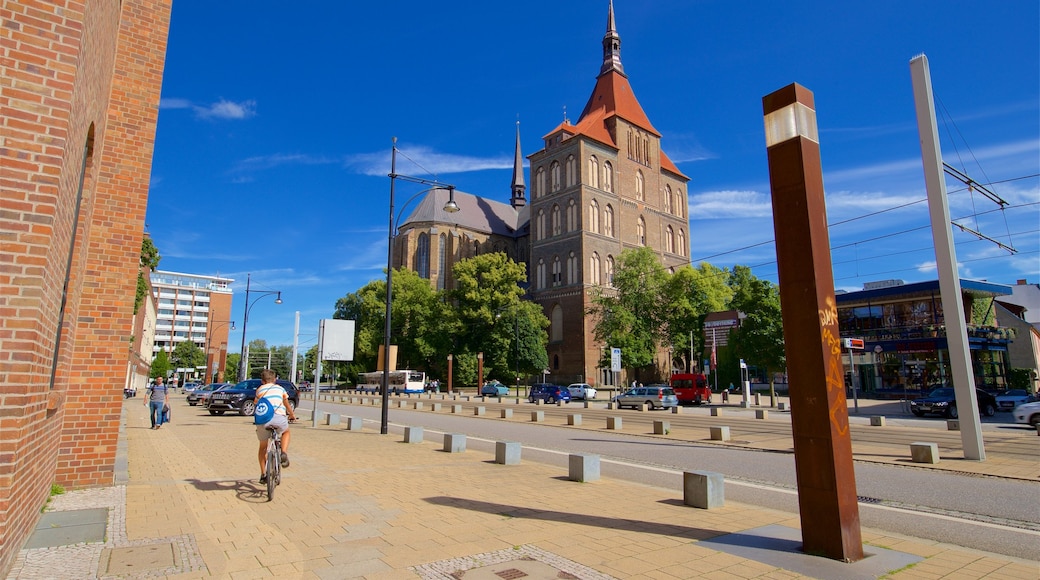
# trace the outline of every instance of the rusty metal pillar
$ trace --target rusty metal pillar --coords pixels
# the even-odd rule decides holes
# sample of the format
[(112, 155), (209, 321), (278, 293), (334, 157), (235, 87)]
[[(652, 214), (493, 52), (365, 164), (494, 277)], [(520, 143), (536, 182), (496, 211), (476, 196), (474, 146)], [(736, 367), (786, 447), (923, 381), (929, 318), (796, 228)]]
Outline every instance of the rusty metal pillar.
[(763, 98), (769, 170), (791, 405), (800, 517), (804, 552), (851, 563), (863, 559), (863, 552), (839, 336), (813, 92), (794, 83)]

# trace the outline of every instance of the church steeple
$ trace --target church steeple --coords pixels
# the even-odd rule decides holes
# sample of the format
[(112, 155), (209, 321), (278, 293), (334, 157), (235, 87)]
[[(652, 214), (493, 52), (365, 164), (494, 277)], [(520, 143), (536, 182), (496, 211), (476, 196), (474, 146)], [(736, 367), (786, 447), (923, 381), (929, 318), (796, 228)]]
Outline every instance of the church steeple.
[(526, 190), (523, 168), (523, 158), (521, 150), (519, 127), (519, 121), (517, 121), (515, 149), (515, 154), (512, 183), (512, 193), (511, 204), (516, 210), (526, 205), (525, 188)]
[(606, 74), (612, 70), (624, 75), (624, 71), (620, 56), (620, 38), (616, 30), (612, 0), (610, 0), (609, 7), (607, 29), (602, 42), (603, 46), (603, 63), (601, 67), (600, 75)]

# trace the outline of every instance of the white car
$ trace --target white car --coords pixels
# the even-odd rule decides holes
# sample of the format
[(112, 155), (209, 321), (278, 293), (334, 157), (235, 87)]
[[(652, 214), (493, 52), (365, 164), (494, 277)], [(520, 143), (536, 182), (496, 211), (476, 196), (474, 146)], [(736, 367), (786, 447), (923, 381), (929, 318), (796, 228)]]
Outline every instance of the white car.
[(576, 383), (568, 385), (567, 389), (573, 399), (586, 400), (595, 399), (597, 395), (597, 390), (586, 383)]
[(1035, 426), (1040, 425), (1040, 402), (1030, 402), (1019, 405), (1015, 408), (1012, 413), (1016, 423), (1027, 424)]

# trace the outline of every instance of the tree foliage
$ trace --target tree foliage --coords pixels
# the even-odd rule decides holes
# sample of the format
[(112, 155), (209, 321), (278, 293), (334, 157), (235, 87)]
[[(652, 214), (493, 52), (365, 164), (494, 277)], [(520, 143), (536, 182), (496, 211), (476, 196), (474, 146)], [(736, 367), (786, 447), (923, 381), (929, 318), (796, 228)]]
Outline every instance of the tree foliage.
[(160, 350), (153, 361), (150, 368), (150, 378), (162, 377), (166, 377), (171, 367), (169, 358), (165, 350)]
[(738, 354), (747, 364), (756, 366), (766, 374), (772, 388), (774, 372), (782, 371), (786, 366), (780, 297), (778, 287), (770, 282), (756, 278), (746, 266), (735, 266), (731, 276), (731, 286), (734, 292), (730, 307), (745, 314), (740, 326), (730, 337), (730, 341)]
[(138, 273), (134, 310), (134, 314), (136, 314), (144, 300), (148, 295), (148, 285), (145, 277), (147, 272), (152, 272), (157, 268), (161, 257), (149, 234), (143, 237), (140, 259), (140, 267)]
[(176, 344), (171, 354), (170, 360), (175, 368), (191, 368), (193, 369), (206, 365), (205, 354), (201, 348), (192, 341), (188, 340)]
[(682, 358), (684, 369), (691, 369), (704, 351), (704, 319), (708, 313), (725, 310), (733, 295), (733, 291), (728, 284), (730, 273), (703, 261), (698, 267), (686, 266), (682, 267), (669, 277), (664, 289), (665, 293), (664, 302), (668, 305), (664, 313), (669, 341), (673, 345), (675, 358)]

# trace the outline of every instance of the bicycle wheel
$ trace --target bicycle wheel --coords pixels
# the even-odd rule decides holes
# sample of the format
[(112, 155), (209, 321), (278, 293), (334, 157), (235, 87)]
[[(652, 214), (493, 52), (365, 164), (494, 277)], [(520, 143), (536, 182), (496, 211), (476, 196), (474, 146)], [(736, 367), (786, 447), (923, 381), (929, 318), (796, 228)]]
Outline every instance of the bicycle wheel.
[(267, 491), (268, 501), (273, 501), (274, 491), (277, 484), (279, 460), (278, 448), (274, 443), (272, 439), (268, 446), (266, 472), (267, 478)]

